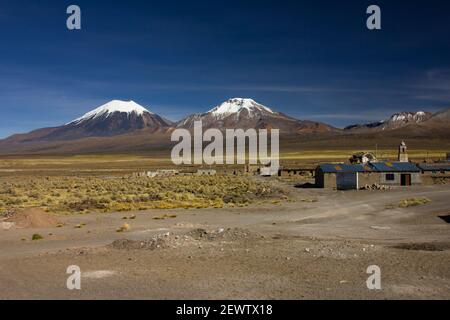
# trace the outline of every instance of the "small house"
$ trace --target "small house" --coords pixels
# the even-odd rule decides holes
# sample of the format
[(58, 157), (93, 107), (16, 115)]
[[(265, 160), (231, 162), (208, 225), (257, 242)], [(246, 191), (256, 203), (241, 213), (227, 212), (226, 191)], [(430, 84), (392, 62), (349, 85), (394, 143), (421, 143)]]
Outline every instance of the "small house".
[(412, 163), (408, 162), (374, 162), (369, 165), (375, 170), (380, 173), (380, 179), (379, 184), (383, 185), (396, 186), (404, 186), (419, 185), (422, 183), (421, 178), (421, 170), (417, 166)]
[(322, 164), (317, 167), (315, 173), (315, 183), (318, 188), (332, 188), (340, 190), (344, 190), (357, 189), (359, 188), (358, 178), (358, 174), (363, 173), (367, 170), (364, 165), (358, 164), (353, 165), (345, 164)]
[(408, 162), (370, 162), (366, 164), (323, 164), (317, 167), (315, 173), (315, 178), (316, 186), (320, 188), (334, 188), (340, 190), (360, 189), (362, 186), (375, 184), (391, 186), (408, 186), (421, 184), (421, 172), (419, 168), (413, 164)]

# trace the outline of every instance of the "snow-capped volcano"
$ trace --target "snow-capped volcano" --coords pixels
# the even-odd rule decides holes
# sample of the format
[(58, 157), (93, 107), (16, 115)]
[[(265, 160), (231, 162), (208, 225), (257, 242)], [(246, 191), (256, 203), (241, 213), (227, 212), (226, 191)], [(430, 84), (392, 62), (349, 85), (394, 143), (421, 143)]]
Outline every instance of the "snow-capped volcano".
[(129, 101), (113, 100), (91, 111), (61, 127), (46, 138), (55, 139), (71, 139), (83, 137), (102, 136), (111, 136), (123, 134), (143, 129), (149, 129), (153, 131), (163, 130), (172, 126), (173, 123), (149, 111), (149, 110), (133, 101)]
[(128, 115), (134, 114), (142, 117), (143, 113), (154, 114), (147, 109), (133, 101), (113, 100), (85, 114), (81, 117), (74, 120), (67, 124), (78, 124), (84, 121), (92, 120), (93, 119), (104, 116), (107, 118), (115, 113), (125, 113)]
[(178, 127), (192, 129), (195, 121), (202, 121), (203, 128), (214, 128), (223, 129), (228, 128), (247, 129), (251, 128), (260, 129), (279, 129), (286, 133), (326, 132), (335, 130), (333, 127), (320, 123), (309, 121), (301, 121), (278, 112), (251, 99), (247, 98), (234, 98), (226, 101), (203, 114), (193, 114), (182, 120), (177, 125)]
[(350, 126), (344, 129), (347, 130), (363, 130), (380, 131), (384, 131), (401, 128), (408, 125), (415, 124), (419, 124), (424, 122), (428, 120), (432, 117), (432, 113), (421, 111), (416, 112), (402, 112), (393, 114), (389, 119), (383, 120), (376, 122), (364, 124), (359, 124)]
[(235, 98), (227, 101), (209, 111), (208, 112), (218, 119), (222, 119), (234, 114), (238, 115), (242, 112), (246, 112), (249, 117), (256, 116), (259, 114), (266, 112), (271, 114), (275, 114), (271, 109), (256, 102), (253, 99)]
[(72, 140), (89, 137), (102, 137), (115, 136), (134, 132), (138, 130), (148, 129), (151, 132), (164, 132), (173, 125), (173, 123), (148, 110), (142, 106), (133, 101), (128, 101), (114, 100), (105, 104), (62, 126), (53, 128), (47, 129), (36, 138), (39, 140), (49, 141), (68, 140)]

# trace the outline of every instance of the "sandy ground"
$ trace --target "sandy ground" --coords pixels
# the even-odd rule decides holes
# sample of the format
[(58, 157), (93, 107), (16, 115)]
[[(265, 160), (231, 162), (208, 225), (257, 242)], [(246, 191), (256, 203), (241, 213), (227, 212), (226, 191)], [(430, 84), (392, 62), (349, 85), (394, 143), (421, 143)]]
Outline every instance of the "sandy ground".
[[(277, 205), (269, 204), (240, 208), (224, 209), (144, 211), (131, 213), (77, 215), (57, 218), (64, 223), (64, 227), (44, 229), (20, 229), (0, 230), (0, 298), (7, 299), (287, 299), (450, 299), (450, 225), (438, 216), (450, 215), (450, 186), (400, 188), (388, 191), (355, 191), (343, 192), (314, 189), (297, 189), (290, 187), (292, 200)], [(82, 270), (81, 290), (68, 291), (66, 268), (71, 265), (78, 265)], [(382, 290), (368, 290), (366, 268), (371, 265), (377, 265), (381, 268)], [(426, 197), (433, 202), (419, 207), (386, 209), (386, 205), (414, 197)], [(123, 233), (115, 231), (126, 222), (131, 228)], [(44, 240), (30, 241), (33, 233), (42, 234)], [(165, 214), (177, 216), (158, 220), (154, 218)], [(136, 219), (122, 219), (136, 214)]]

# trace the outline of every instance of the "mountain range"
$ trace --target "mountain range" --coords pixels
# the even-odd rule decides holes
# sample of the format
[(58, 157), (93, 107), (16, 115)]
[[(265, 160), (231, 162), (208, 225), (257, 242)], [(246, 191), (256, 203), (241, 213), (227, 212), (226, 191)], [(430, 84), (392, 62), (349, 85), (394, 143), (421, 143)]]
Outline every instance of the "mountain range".
[(358, 124), (349, 126), (343, 129), (349, 131), (351, 130), (354, 131), (383, 131), (396, 129), (404, 127), (411, 124), (419, 124), (425, 122), (434, 116), (429, 112), (420, 111), (418, 112), (403, 112), (392, 115), (389, 119), (383, 120), (376, 122), (364, 124)]
[(402, 112), (394, 114), (388, 119), (366, 124), (357, 124), (341, 129), (320, 122), (296, 119), (258, 103), (251, 99), (236, 98), (228, 100), (204, 113), (191, 115), (177, 122), (173, 122), (150, 111), (146, 108), (132, 101), (113, 100), (68, 123), (57, 127), (38, 129), (25, 134), (17, 134), (0, 141), (0, 154), (49, 154), (53, 153), (60, 154), (96, 153), (146, 151), (167, 148), (170, 144), (170, 133), (177, 128), (192, 129), (195, 121), (202, 121), (204, 128), (278, 129), (281, 133), (280, 137), (293, 142), (306, 141), (348, 141), (352, 139), (377, 139), (382, 140), (386, 138), (410, 138), (419, 139), (440, 138), (448, 140), (450, 136), (450, 108), (434, 114), (422, 111), (416, 112)]
[(311, 133), (332, 132), (338, 129), (323, 123), (305, 120), (299, 120), (273, 110), (251, 99), (235, 98), (229, 100), (202, 114), (193, 114), (182, 120), (177, 123), (177, 128), (183, 128), (192, 129), (195, 121), (202, 121), (204, 129), (215, 128), (236, 128), (247, 129), (251, 128), (260, 129), (279, 129), (281, 133), (289, 134), (304, 133)]

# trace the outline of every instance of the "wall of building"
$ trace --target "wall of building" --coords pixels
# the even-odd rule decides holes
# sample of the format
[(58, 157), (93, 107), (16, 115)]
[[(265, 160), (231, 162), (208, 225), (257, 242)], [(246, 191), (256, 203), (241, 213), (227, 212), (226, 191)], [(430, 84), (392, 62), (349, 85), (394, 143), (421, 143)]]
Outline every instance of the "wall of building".
[[(412, 172), (382, 172), (384, 173), (380, 173), (380, 178), (379, 183), (383, 185), (400, 186), (401, 186), (401, 178), (402, 174), (410, 174), (411, 176), (411, 185), (418, 185), (422, 184), (421, 174), (420, 173)], [(389, 173), (394, 175), (394, 180), (387, 180), (386, 177)]]
[(428, 172), (424, 172), (421, 176), (422, 184), (425, 185), (445, 184), (450, 183), (450, 172), (442, 173), (434, 173), (430, 171), (426, 171)]
[[(320, 188), (328, 188), (333, 189), (337, 188), (337, 175), (334, 173), (323, 173), (317, 170), (315, 180), (316, 186)], [(358, 188), (368, 185), (378, 184), (380, 179), (380, 173), (358, 173)]]
[(380, 179), (381, 174), (377, 172), (361, 172), (359, 173), (358, 174), (358, 187), (361, 188), (367, 185), (371, 186), (375, 184), (380, 184)]
[(337, 188), (336, 178), (336, 174), (334, 173), (328, 173), (330, 174), (325, 174), (324, 179), (326, 189), (327, 188)]
[[(415, 172), (396, 172), (392, 173), (384, 172), (359, 172), (358, 175), (358, 189), (363, 187), (367, 185), (372, 185), (376, 184), (392, 186), (401, 186), (401, 174), (411, 174), (411, 185), (433, 184), (435, 180), (431, 176), (427, 177), (426, 174), (422, 175), (421, 173)], [(324, 173), (320, 170), (317, 169), (315, 178), (316, 186), (320, 188), (337, 188), (337, 177), (335, 173)], [(394, 174), (394, 180), (386, 180), (386, 174)]]
[(420, 185), (422, 184), (421, 173), (413, 173), (411, 174), (412, 178), (412, 185)]
[[(401, 183), (401, 177), (400, 173), (395, 173), (388, 172), (384, 173), (380, 173), (380, 178), (379, 183), (383, 185), (400, 185)], [(394, 180), (387, 180), (386, 177), (388, 175), (394, 175)]]
[(337, 188), (336, 179), (336, 174), (334, 173), (325, 173), (319, 172), (318, 176), (316, 173), (316, 185), (320, 188)]

